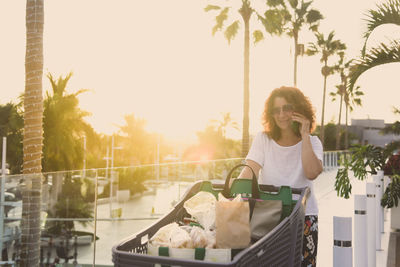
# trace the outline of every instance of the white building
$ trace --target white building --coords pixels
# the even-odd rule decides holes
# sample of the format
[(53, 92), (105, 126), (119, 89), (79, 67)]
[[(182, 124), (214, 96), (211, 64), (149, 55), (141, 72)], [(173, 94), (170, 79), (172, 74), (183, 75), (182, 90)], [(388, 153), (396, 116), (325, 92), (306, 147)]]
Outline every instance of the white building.
[(381, 134), (381, 130), (386, 126), (390, 124), (385, 124), (384, 120), (376, 119), (352, 119), (351, 121), (350, 132), (354, 133), (358, 138), (358, 142), (362, 144), (371, 144), (377, 146), (383, 147), (387, 144), (393, 141), (400, 140), (400, 135), (388, 134)]

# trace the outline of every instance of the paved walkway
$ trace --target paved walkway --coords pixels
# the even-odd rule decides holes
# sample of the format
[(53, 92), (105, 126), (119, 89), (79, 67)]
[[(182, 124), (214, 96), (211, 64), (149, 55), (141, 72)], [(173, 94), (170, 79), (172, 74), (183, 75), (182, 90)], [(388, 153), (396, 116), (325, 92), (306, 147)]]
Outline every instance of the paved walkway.
[[(336, 171), (329, 171), (323, 173), (315, 182), (316, 194), (319, 207), (319, 239), (317, 265), (319, 266), (328, 267), (333, 266), (333, 216), (351, 217), (354, 224), (354, 194), (365, 194), (366, 190), (366, 182), (357, 180), (356, 178), (351, 179), (352, 186), (352, 196), (348, 199), (337, 197), (336, 191), (334, 189)], [(388, 212), (384, 224), (384, 234), (382, 234), (381, 245), (382, 250), (377, 252), (376, 257), (377, 263), (376, 267), (386, 267), (390, 229), (390, 212)], [(353, 235), (354, 233), (354, 226), (353, 228)]]

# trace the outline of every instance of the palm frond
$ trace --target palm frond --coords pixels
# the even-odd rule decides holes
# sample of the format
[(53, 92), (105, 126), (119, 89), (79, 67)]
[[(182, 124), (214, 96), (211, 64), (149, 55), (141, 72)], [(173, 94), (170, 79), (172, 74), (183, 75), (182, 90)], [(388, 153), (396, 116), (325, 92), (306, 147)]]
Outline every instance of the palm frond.
[(376, 10), (369, 10), (366, 14), (368, 18), (366, 19), (367, 25), (367, 30), (364, 34), (365, 42), (362, 50), (362, 54), (364, 57), (366, 50), (366, 44), (371, 33), (378, 27), (385, 24), (391, 24), (400, 25), (400, 0), (389, 0), (388, 2), (380, 5), (377, 5)]
[(327, 43), (333, 42), (331, 41), (333, 40), (335, 33), (335, 31), (331, 31), (328, 36), (326, 42)]
[(385, 45), (387, 44), (382, 43), (377, 47), (370, 50), (364, 57), (357, 60), (354, 65), (352, 65), (349, 76), (350, 76), (349, 88), (353, 88), (357, 80), (363, 73), (372, 68), (381, 65), (391, 63), (400, 62), (400, 41), (395, 40), (389, 45)]
[(239, 27), (239, 21), (237, 20), (232, 23), (232, 24), (227, 27), (225, 33), (224, 32), (225, 37), (228, 41), (229, 45), (231, 41), (234, 37), (235, 37), (238, 31)]
[(306, 20), (309, 25), (309, 30), (313, 32), (317, 32), (319, 27), (319, 22), (324, 18), (320, 12), (316, 10), (310, 10), (308, 14), (307, 15)]
[(229, 7), (225, 7), (219, 14), (220, 15), (216, 16), (216, 24), (213, 28), (212, 30), (212, 34), (215, 35), (215, 33), (223, 28), (223, 25), (226, 20), (228, 17), (228, 13), (230, 8)]
[(306, 18), (307, 23), (313, 26), (314, 26), (315, 23), (320, 23), (318, 22), (324, 18), (322, 14), (317, 10), (316, 9), (312, 9), (307, 13)]
[(285, 9), (281, 10), (275, 9), (269, 9), (264, 13), (264, 17), (259, 15), (258, 14), (258, 19), (260, 20), (264, 27), (266, 31), (272, 35), (276, 34), (277, 35), (281, 35), (283, 32), (283, 27), (286, 23), (287, 22), (286, 17), (287, 19), (288, 11)]
[(362, 96), (365, 94), (361, 91), (357, 91), (353, 93), (357, 96)]
[(259, 30), (255, 30), (253, 33), (254, 44), (255, 44), (265, 39), (264, 38), (263, 32)]
[(312, 2), (313, 1), (306, 2), (302, 1), (300, 8), (295, 10), (296, 14), (297, 14), (299, 19), (304, 19), (304, 15), (306, 15), (308, 9)]
[(320, 51), (318, 47), (317, 48), (316, 44), (312, 43), (310, 43), (309, 42), (308, 47), (305, 52), (306, 55), (311, 56), (315, 55), (316, 54)]
[(213, 10), (218, 10), (222, 8), (220, 6), (212, 5), (207, 5), (204, 9), (205, 13), (206, 12)]
[(267, 0), (267, 5), (271, 7), (284, 6), (285, 6), (284, 0)]
[(288, 1), (290, 5), (293, 9), (297, 9), (296, 8), (298, 4), (298, 0), (288, 0)]
[(50, 82), (53, 90), (53, 94), (55, 90), (56, 90), (57, 86), (56, 82), (51, 73), (49, 73), (46, 75)]

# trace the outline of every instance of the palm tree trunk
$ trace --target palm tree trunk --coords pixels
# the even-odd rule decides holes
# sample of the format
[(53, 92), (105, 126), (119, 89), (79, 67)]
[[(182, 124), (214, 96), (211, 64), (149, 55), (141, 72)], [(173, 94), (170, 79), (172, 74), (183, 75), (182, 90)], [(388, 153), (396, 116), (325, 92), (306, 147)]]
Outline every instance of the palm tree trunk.
[(345, 132), (346, 130), (345, 135), (345, 150), (347, 150), (349, 146), (348, 141), (348, 105), (346, 102), (346, 111), (345, 115), (346, 119)]
[[(325, 74), (324, 73), (324, 78), (323, 95), (322, 110), (321, 121), (321, 125), (320, 138), (323, 146), (324, 144), (324, 120), (325, 106), (326, 88), (327, 75)], [(325, 70), (327, 67), (327, 61), (325, 61)]]
[(20, 266), (39, 266), (40, 256), (40, 220), (41, 198), (41, 165), (43, 134), (42, 122), (43, 110), (42, 87), (43, 63), (43, 41), (44, 5), (43, 0), (27, 0), (26, 9), (26, 45), (25, 68), (24, 123), (23, 158), (23, 170), (25, 182), (25, 187), (23, 191), (22, 217), (21, 226), (21, 243)]
[(241, 156), (246, 158), (249, 148), (249, 70), (250, 44), (249, 27), (249, 23), (252, 12), (253, 12), (249, 5), (248, 1), (244, 1), (241, 10), (240, 8), (240, 13), (243, 19), (245, 28), (244, 37), (244, 92), (243, 115), (243, 121), (242, 144), (242, 151)]
[(339, 150), (340, 148), (340, 141), (341, 125), (341, 119), (342, 107), (343, 99), (343, 95), (341, 95), (340, 98), (340, 107), (339, 112), (338, 123), (336, 133), (336, 150)]
[(294, 32), (294, 73), (294, 87), (298, 86), (297, 85), (297, 68), (298, 52), (298, 33), (296, 32)]

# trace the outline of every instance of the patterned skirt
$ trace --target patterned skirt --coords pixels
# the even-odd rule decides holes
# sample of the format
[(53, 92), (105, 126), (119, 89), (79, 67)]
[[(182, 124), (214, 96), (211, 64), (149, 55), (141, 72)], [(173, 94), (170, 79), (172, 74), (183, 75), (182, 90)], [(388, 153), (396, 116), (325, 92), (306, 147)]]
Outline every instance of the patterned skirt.
[(301, 267), (311, 267), (316, 266), (317, 249), (318, 241), (318, 216), (314, 215), (306, 215), (305, 218), (304, 227), (303, 246), (302, 263)]

